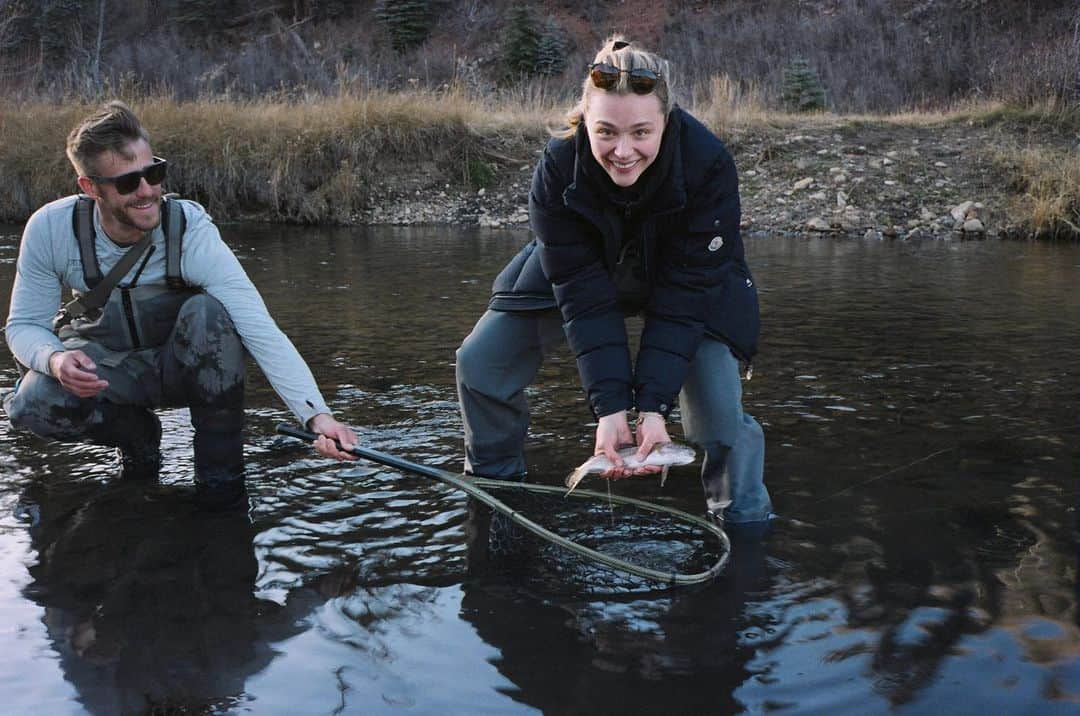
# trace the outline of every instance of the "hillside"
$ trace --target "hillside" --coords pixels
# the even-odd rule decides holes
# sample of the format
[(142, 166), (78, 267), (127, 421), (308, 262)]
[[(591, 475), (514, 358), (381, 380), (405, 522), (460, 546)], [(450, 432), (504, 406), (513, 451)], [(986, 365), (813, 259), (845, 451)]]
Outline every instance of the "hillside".
[(473, 96), (498, 99), (564, 99), (579, 87), (581, 71), (605, 36), (617, 31), (676, 60), (684, 104), (702, 104), (718, 75), (730, 81), (741, 99), (774, 109), (780, 106), (786, 71), (801, 57), (820, 78), (830, 110), (841, 112), (882, 112), (949, 105), (973, 97), (1024, 103), (1049, 99), (1080, 101), (1080, 4), (1073, 0), (625, 0), (548, 0), (525, 3), (502, 0), (384, 0), (361, 2), (338, 0), (133, 0), (122, 5), (99, 0), (91, 2), (14, 0), (0, 4), (0, 88), (12, 97), (98, 96), (102, 93), (166, 91), (181, 100), (225, 93), (233, 97), (280, 96), (455, 87)]

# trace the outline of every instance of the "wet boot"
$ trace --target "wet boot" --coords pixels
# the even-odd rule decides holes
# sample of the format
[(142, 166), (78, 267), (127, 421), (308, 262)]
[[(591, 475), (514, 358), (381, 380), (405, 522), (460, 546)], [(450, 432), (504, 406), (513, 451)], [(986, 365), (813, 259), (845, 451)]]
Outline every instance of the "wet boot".
[(154, 412), (146, 408), (109, 404), (103, 409), (104, 419), (102, 423), (88, 431), (87, 435), (93, 443), (116, 448), (120, 465), (119, 475), (122, 480), (152, 481), (158, 478), (162, 461), (160, 448), (161, 434), (161, 423)]
[(248, 504), (245, 483), (242, 428), (243, 424), (243, 408), (211, 408), (191, 406), (192, 425), (195, 429), (194, 450), (196, 501), (200, 506), (210, 511), (225, 511), (246, 508)]
[(703, 444), (705, 455), (702, 467), (701, 478), (706, 500), (706, 518), (722, 526), (724, 522), (724, 511), (732, 504), (730, 475), (727, 469), (727, 457), (732, 447), (717, 442)]
[[(520, 559), (527, 555), (530, 544), (529, 533), (504, 514), (495, 511), (476, 501), (475, 514), (478, 520), (477, 527), (484, 527), (474, 539), (478, 538), (482, 535), (486, 540), (486, 545), (482, 551), (485, 563), (496, 561), (506, 562)], [(525, 473), (506, 476), (475, 475), (470, 471), (466, 471), (466, 475), (494, 479), (524, 482), (527, 478)], [(511, 499), (508, 495), (503, 499)], [(472, 508), (469, 515), (474, 514)]]

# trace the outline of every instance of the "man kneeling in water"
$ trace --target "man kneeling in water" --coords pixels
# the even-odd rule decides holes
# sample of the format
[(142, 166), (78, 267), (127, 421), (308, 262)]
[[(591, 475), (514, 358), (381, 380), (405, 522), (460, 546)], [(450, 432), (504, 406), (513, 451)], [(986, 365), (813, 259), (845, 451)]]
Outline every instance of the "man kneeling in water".
[[(347, 448), (357, 443), (353, 431), (333, 418), (306, 363), (268, 313), (260, 295), (200, 204), (162, 196), (167, 161), (153, 155), (148, 136), (130, 108), (115, 100), (81, 122), (68, 137), (67, 154), (77, 174), (81, 194), (52, 201), (33, 214), (24, 229), (5, 336), (22, 374), (16, 389), (3, 399), (12, 425), (58, 441), (83, 441), (118, 448), (124, 477), (156, 478), (161, 465), (161, 425), (152, 408), (189, 406), (193, 431), (196, 493), (211, 507), (228, 507), (245, 503), (242, 442), (245, 348), (294, 414), (320, 437), (315, 446), (321, 454), (340, 459), (356, 459), (333, 444), (336, 438)], [(57, 315), (64, 288), (87, 300), (94, 286), (111, 279), (116, 283), (101, 308), (83, 313), (68, 306)], [(108, 276), (128, 252), (137, 252), (135, 261), (121, 277)]]

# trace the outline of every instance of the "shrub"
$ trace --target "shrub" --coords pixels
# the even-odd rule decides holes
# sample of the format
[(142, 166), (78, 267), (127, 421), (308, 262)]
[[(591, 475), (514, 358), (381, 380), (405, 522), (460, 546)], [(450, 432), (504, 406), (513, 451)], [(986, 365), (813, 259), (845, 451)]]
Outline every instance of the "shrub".
[(782, 100), (787, 110), (799, 112), (822, 111), (826, 110), (826, 93), (815, 70), (810, 67), (808, 60), (802, 57), (795, 57), (784, 73)]

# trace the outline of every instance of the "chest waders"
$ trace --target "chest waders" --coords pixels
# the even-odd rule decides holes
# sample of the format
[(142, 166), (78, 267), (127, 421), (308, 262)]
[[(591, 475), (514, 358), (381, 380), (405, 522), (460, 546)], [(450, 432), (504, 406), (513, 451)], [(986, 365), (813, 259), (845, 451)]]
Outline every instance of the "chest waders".
[[(189, 406), (194, 429), (195, 485), (211, 506), (232, 506), (243, 496), (243, 393), (245, 356), (242, 343), (224, 307), (215, 299), (186, 284), (180, 272), (185, 224), (182, 202), (168, 198), (162, 203), (161, 218), (166, 257), (166, 280), (140, 286), (139, 279), (155, 248), (151, 246), (136, 264), (135, 274), (128, 284), (114, 287), (103, 304), (71, 319), (61, 313), (54, 322), (54, 329), (68, 350), (83, 350), (97, 365), (97, 373), (110, 383), (99, 395), (83, 400), (64, 390), (54, 378), (33, 371), (27, 374), (7, 407), (12, 423), (44, 437), (65, 441), (86, 441), (119, 448), (123, 477), (155, 478), (160, 467), (160, 422), (151, 408)], [(72, 223), (87, 287), (91, 290), (104, 279), (95, 250), (94, 200), (81, 196), (74, 205)]]
[[(198, 291), (188, 287), (181, 274), (181, 253), (186, 221), (179, 200), (165, 200), (162, 207), (161, 220), (166, 249), (166, 280), (164, 285), (138, 285), (139, 278), (156, 247), (151, 246), (142, 259), (131, 283), (111, 291), (104, 305), (70, 321), (59, 320), (53, 323), (58, 336), (70, 348), (76, 348), (82, 342), (96, 343), (109, 351), (120, 353), (159, 347), (165, 344), (173, 329), (181, 305)], [(80, 195), (73, 209), (73, 226), (87, 288), (92, 289), (105, 278), (98, 262), (95, 244), (96, 238), (93, 221), (94, 200)], [(79, 291), (73, 291), (76, 297), (83, 296)]]

